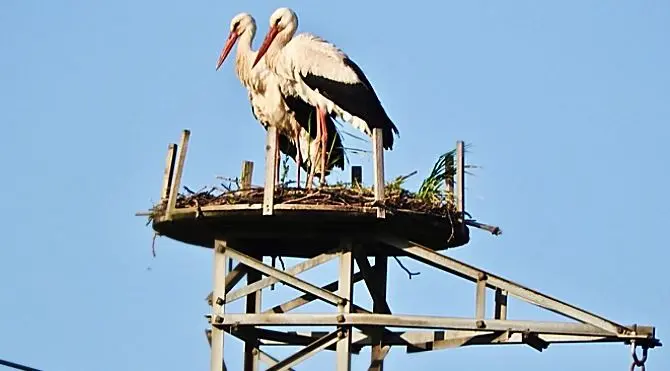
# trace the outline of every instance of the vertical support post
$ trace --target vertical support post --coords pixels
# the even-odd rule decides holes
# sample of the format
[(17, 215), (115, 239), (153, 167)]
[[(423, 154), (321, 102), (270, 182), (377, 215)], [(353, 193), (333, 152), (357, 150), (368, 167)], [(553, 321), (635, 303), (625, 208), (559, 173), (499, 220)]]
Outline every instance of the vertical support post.
[(353, 186), (359, 185), (362, 184), (362, 167), (358, 165), (355, 165), (351, 167), (351, 182)]
[(172, 182), (176, 157), (176, 153), (177, 145), (173, 143), (168, 145), (168, 149), (166, 157), (166, 162), (164, 171), (162, 189), (161, 187), (160, 201), (163, 202), (169, 198)]
[(476, 287), (476, 312), (475, 316), (476, 320), (483, 320), (485, 317), (486, 293), (486, 282), (487, 278), (485, 273), (481, 272), (477, 280)]
[(188, 146), (188, 142), (190, 137), (190, 130), (183, 130), (178, 150), (179, 154), (178, 154), (176, 166), (174, 169), (174, 175), (172, 178), (167, 207), (165, 213), (165, 218), (169, 220), (171, 219), (171, 213), (174, 211), (179, 190)]
[(277, 168), (275, 160), (276, 151), (278, 147), (277, 129), (274, 125), (267, 128), (267, 140), (265, 162), (265, 175), (264, 192), (263, 215), (273, 215), (275, 186), (277, 172)]
[[(352, 273), (353, 269), (352, 242), (349, 238), (344, 238), (341, 242), (338, 290), (338, 294), (346, 300), (338, 306), (339, 313), (351, 313), (351, 302), (353, 298), (353, 288)], [(336, 350), (337, 352), (337, 371), (351, 371), (351, 353), (352, 335), (351, 326), (347, 326), (343, 328), (341, 337), (337, 344)]]
[[(388, 256), (375, 256), (374, 276), (374, 280), (376, 284), (376, 289), (379, 296), (379, 301), (373, 299), (373, 314), (384, 313), (384, 303), (380, 302), (386, 300), (387, 292), (388, 257)], [(384, 329), (385, 328), (375, 329), (374, 336), (372, 336), (371, 363), (368, 371), (383, 371), (384, 367), (383, 360), (386, 356), (386, 352), (382, 344)]]
[(458, 188), (457, 205), (457, 209), (460, 215), (461, 221), (462, 222), (464, 221), (465, 201), (465, 174), (464, 167), (465, 169), (464, 158), (464, 141), (457, 141), (456, 161), (457, 178), (456, 180)]
[[(253, 173), (254, 163), (251, 161), (243, 161), (242, 166), (240, 178), (240, 182), (239, 187), (244, 190), (245, 189), (249, 189), (251, 188)], [(229, 271), (232, 271), (233, 259), (229, 257), (228, 261)]]
[(215, 327), (215, 324), (222, 320), (225, 313), (225, 300), (226, 289), (225, 285), (226, 269), (226, 241), (216, 240), (214, 244), (213, 271), (213, 299), (211, 317), (212, 324), (211, 329), (211, 348), (210, 371), (222, 371), (226, 370), (224, 358), (224, 330)]
[(446, 159), (445, 164), (445, 174), (448, 174), (445, 178), (445, 191), (446, 195), (449, 199), (453, 200), (454, 194), (454, 178), (455, 174), (451, 174), (452, 169), (454, 168), (455, 162), (455, 153), (454, 156)]
[[(260, 355), (260, 343), (251, 343), (245, 342), (244, 349), (244, 371), (259, 371)], [(262, 290), (259, 290), (246, 296), (246, 313), (261, 313), (261, 294)], [(257, 271), (253, 269), (250, 269), (247, 274), (247, 284), (251, 284), (261, 279), (261, 274)], [(261, 261), (263, 260), (263, 257), (257, 255), (252, 257)]]
[(242, 168), (240, 180), (240, 185), (241, 189), (248, 189), (251, 187), (252, 181), (254, 163), (251, 161), (244, 161), (242, 165)]
[(497, 288), (495, 292), (495, 303), (494, 318), (498, 320), (507, 320), (507, 306), (508, 296), (506, 291), (501, 289)]
[[(381, 203), (384, 201), (385, 194), (384, 171), (384, 160), (383, 137), (383, 133), (381, 128), (375, 128), (373, 131), (373, 160), (374, 182), (375, 201)], [(377, 207), (377, 218), (385, 218), (385, 209), (381, 207)]]

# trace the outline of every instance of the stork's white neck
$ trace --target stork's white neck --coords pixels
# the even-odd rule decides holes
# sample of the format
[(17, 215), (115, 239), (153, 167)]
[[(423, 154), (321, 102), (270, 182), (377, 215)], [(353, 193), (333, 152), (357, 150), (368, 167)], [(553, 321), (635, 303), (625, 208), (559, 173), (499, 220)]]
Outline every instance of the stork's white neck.
[(292, 27), (287, 27), (278, 33), (272, 43), (269, 47), (265, 55), (266, 63), (270, 69), (275, 70), (282, 51), (285, 46), (292, 38), (296, 30)]
[(252, 49), (252, 41), (255, 35), (253, 32), (246, 31), (240, 35), (237, 41), (236, 60), (236, 72), (239, 79), (243, 85), (247, 86), (250, 84), (252, 76), (251, 71), (251, 65), (256, 54)]

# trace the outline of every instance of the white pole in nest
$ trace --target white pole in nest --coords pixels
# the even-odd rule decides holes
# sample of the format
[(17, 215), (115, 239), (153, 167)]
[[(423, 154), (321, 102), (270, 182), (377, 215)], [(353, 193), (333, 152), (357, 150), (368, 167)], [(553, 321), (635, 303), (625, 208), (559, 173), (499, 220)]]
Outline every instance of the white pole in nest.
[[(383, 203), (385, 195), (384, 172), (384, 160), (383, 137), (383, 133), (381, 128), (375, 128), (373, 131), (373, 161), (375, 202)], [(381, 206), (377, 206), (377, 218), (386, 218), (385, 209)]]
[(465, 200), (465, 191), (464, 150), (464, 141), (457, 141), (456, 160), (457, 161), (456, 168), (457, 173), (456, 175), (457, 179), (456, 180), (458, 188), (457, 203), (457, 210), (460, 215), (461, 222), (464, 222)]
[(168, 145), (168, 149), (166, 157), (166, 162), (164, 171), (163, 182), (160, 197), (161, 197), (160, 201), (163, 202), (169, 198), (174, 170), (176, 155), (177, 145), (173, 143)]
[(176, 165), (174, 169), (174, 173), (171, 184), (165, 216), (169, 220), (171, 219), (171, 215), (175, 208), (182, 175), (190, 136), (190, 130), (183, 130), (180, 143), (178, 147), (178, 156)]

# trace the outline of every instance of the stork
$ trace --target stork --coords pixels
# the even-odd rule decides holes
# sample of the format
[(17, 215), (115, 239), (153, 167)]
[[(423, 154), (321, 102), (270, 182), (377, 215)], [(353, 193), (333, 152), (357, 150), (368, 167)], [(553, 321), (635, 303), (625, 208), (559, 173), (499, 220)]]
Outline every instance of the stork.
[[(298, 98), (317, 108), (319, 124), (323, 133), (326, 118), (331, 114), (342, 119), (369, 136), (376, 127), (382, 129), (384, 149), (392, 150), (394, 139), (393, 134), (399, 135), (398, 129), (386, 113), (374, 89), (360, 67), (335, 45), (313, 34), (301, 33), (294, 37), (298, 24), (298, 17), (291, 8), (282, 7), (275, 10), (269, 19), (270, 27), (262, 44), (259, 48), (252, 68), (264, 57), (264, 62), (270, 70), (280, 77), (280, 86), (282, 94)], [(325, 146), (321, 145), (322, 159), (325, 158)]]
[[(235, 60), (237, 77), (248, 92), (253, 115), (266, 129), (270, 126), (276, 126), (278, 135), (278, 148), (274, 155), (274, 167), (278, 166), (279, 150), (295, 160), (297, 165), (297, 183), (300, 188), (300, 170), (302, 166), (309, 174), (306, 184), (307, 188), (311, 188), (313, 178), (316, 173), (319, 152), (317, 146), (322, 145), (320, 141), (312, 140), (316, 138), (318, 130), (315, 118), (317, 109), (302, 100), (289, 96), (284, 96), (279, 89), (280, 78), (262, 63), (252, 68), (252, 62), (257, 53), (251, 49), (251, 44), (256, 32), (256, 22), (249, 13), (239, 13), (231, 20), (229, 36), (217, 62), (216, 71), (220, 68), (235, 44), (239, 41)], [(326, 144), (331, 150), (330, 162), (321, 165), (320, 177), (323, 179), (333, 167), (344, 169), (344, 148), (339, 134), (332, 119), (327, 118), (323, 135), (326, 139)]]

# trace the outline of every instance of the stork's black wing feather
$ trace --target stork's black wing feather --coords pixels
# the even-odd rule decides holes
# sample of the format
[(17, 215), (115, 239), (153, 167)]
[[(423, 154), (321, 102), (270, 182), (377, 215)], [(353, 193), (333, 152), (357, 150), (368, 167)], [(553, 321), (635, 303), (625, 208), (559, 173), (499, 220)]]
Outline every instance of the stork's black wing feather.
[(355, 73), (360, 82), (352, 84), (338, 81), (321, 76), (312, 74), (301, 75), (305, 83), (312, 89), (317, 90), (323, 95), (351, 114), (358, 117), (366, 122), (370, 129), (379, 128), (383, 129), (383, 144), (385, 149), (392, 149), (394, 140), (393, 133), (398, 134), (398, 129), (388, 116), (371, 84), (359, 66), (346, 57), (342, 62)]

